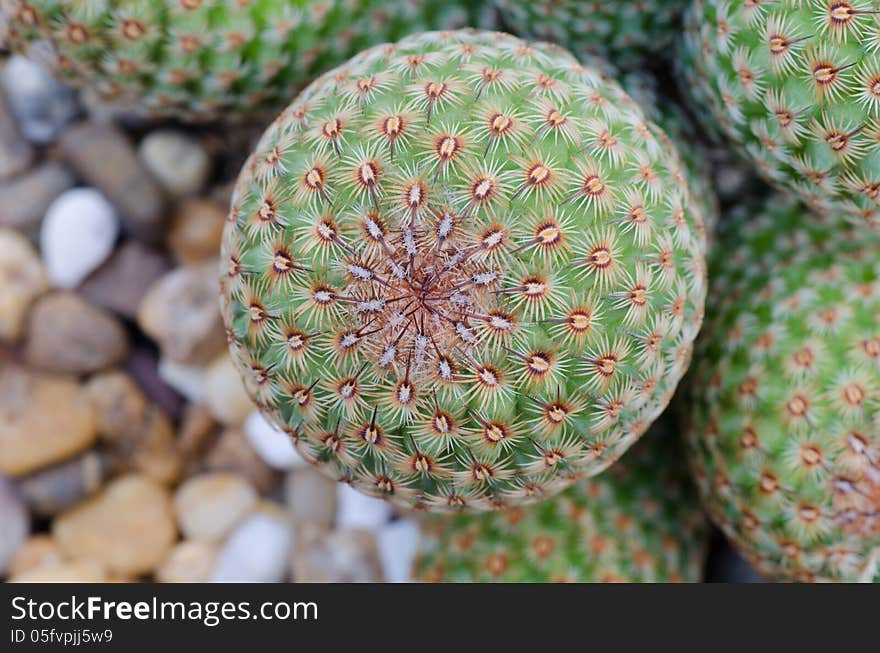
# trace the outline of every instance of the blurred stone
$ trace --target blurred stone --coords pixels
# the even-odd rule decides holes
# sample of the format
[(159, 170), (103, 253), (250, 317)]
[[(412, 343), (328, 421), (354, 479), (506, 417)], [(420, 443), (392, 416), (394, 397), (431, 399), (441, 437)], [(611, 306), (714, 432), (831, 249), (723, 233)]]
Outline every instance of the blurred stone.
[(219, 290), (216, 265), (212, 263), (178, 268), (165, 275), (150, 287), (138, 310), (138, 321), (143, 331), (157, 342), (164, 358), (183, 363), (203, 363), (208, 361), (226, 348), (226, 339), (219, 308)]
[(310, 467), (303, 469), (296, 469), (287, 474), (284, 487), (285, 500), (288, 507), (296, 524), (305, 523), (315, 524), (324, 530), (330, 530), (333, 526), (336, 510), (337, 483), (315, 469)]
[(32, 142), (38, 144), (46, 144), (54, 140), (69, 122), (75, 118), (79, 111), (75, 90), (55, 80), (45, 68), (19, 55), (13, 55), (6, 63), (0, 75), (0, 82), (5, 90), (13, 114), (23, 135)]
[(289, 435), (271, 423), (258, 411), (253, 411), (247, 417), (244, 423), (244, 432), (248, 441), (266, 463), (274, 469), (287, 470), (297, 467), (302, 468), (310, 466), (295, 449)]
[(182, 456), (188, 465), (192, 465), (202, 459), (206, 451), (212, 442), (218, 426), (211, 415), (209, 410), (202, 404), (187, 404), (182, 417), (178, 434), (178, 445)]
[(16, 552), (9, 563), (7, 571), (10, 578), (41, 567), (57, 566), (64, 562), (63, 554), (55, 541), (48, 534), (40, 534), (29, 537)]
[(222, 205), (206, 199), (193, 199), (182, 202), (177, 208), (173, 216), (167, 238), (167, 244), (179, 264), (188, 265), (216, 259), (219, 255), (223, 229), (227, 212)]
[(210, 578), (211, 582), (262, 583), (280, 582), (285, 579), (292, 546), (293, 534), (291, 525), (288, 521), (265, 514), (253, 514), (236, 528), (224, 544)]
[(144, 421), (148, 406), (147, 398), (131, 377), (122, 371), (115, 370), (95, 375), (90, 378), (84, 388), (94, 410), (99, 434), (104, 441), (113, 444), (123, 439), (132, 426)]
[(102, 583), (108, 580), (106, 573), (98, 563), (87, 560), (82, 561), (66, 562), (58, 564), (42, 565), (11, 577), (8, 582), (17, 583)]
[(28, 537), (30, 529), (30, 519), (24, 503), (13, 485), (6, 477), (0, 475), (0, 526), (0, 576), (5, 575), (9, 564), (15, 554)]
[(389, 583), (406, 583), (411, 581), (413, 566), (420, 542), (420, 531), (418, 522), (414, 519), (401, 519), (387, 524), (381, 527), (376, 534), (379, 556), (382, 565), (384, 580)]
[(186, 540), (177, 544), (172, 550), (156, 571), (156, 580), (162, 583), (204, 583), (208, 581), (215, 566), (219, 550), (219, 544), (202, 540)]
[(53, 285), (60, 288), (74, 288), (105, 261), (112, 251), (119, 231), (118, 221), (114, 208), (99, 191), (91, 188), (76, 188), (64, 192), (53, 202), (47, 211), (40, 230), (40, 248), (49, 278)]
[(240, 425), (253, 410), (253, 405), (245, 390), (241, 377), (227, 354), (222, 354), (208, 367), (205, 379), (205, 402), (217, 420), (226, 425)]
[(190, 402), (201, 403), (205, 401), (206, 391), (205, 387), (206, 371), (205, 367), (200, 365), (185, 365), (162, 357), (158, 365), (158, 374), (162, 381)]
[(74, 381), (35, 374), (13, 366), (0, 367), (0, 472), (17, 477), (68, 458), (92, 445), (97, 437), (95, 419), (90, 405), (80, 387)]
[(94, 493), (101, 487), (107, 472), (107, 465), (103, 456), (95, 451), (89, 451), (75, 458), (35, 472), (17, 480), (17, 487), (31, 510), (36, 514), (42, 516), (52, 516), (70, 508)]
[(15, 120), (4, 94), (0, 91), (0, 179), (7, 179), (15, 176), (25, 171), (32, 164), (34, 157), (34, 149), (22, 135)]
[(37, 301), (30, 313), (25, 354), (26, 359), (31, 365), (47, 370), (64, 373), (85, 374), (101, 370), (125, 359), (128, 347), (126, 331), (112, 315), (86, 302), (76, 295), (68, 292), (57, 292), (46, 295)]
[(174, 497), (174, 507), (181, 532), (189, 539), (202, 539), (212, 541), (219, 541), (225, 538), (232, 530), (253, 508), (257, 500), (257, 493), (248, 481), (237, 475), (225, 473), (207, 473), (190, 478), (179, 487)]
[(93, 303), (113, 311), (126, 318), (136, 321), (138, 308), (151, 285), (170, 270), (170, 264), (166, 256), (135, 240), (128, 240), (118, 247), (107, 261), (85, 280), (80, 289), (81, 293)]
[(278, 482), (278, 476), (274, 470), (267, 465), (248, 442), (240, 428), (233, 427), (225, 429), (204, 457), (204, 465), (207, 470), (221, 472), (227, 472), (240, 475), (248, 480), (261, 492), (267, 492)]
[(202, 190), (211, 171), (211, 160), (199, 141), (175, 130), (161, 129), (150, 133), (140, 142), (139, 155), (145, 166), (171, 197), (180, 198), (191, 196)]
[(48, 162), (10, 181), (0, 184), (0, 225), (14, 228), (29, 238), (36, 239), (44, 216), (56, 198), (75, 185), (75, 178), (69, 169), (57, 162)]
[(159, 361), (155, 350), (150, 347), (139, 345), (132, 348), (125, 364), (125, 369), (137, 383), (151, 402), (155, 404), (173, 421), (177, 421), (181, 416), (185, 403), (181, 395), (161, 378), (159, 371)]
[(164, 202), (162, 191), (142, 165), (125, 134), (110, 125), (83, 122), (65, 131), (59, 142), (61, 150), (70, 164), (87, 183), (100, 189), (120, 211), (124, 228), (137, 238), (149, 243), (159, 243), (163, 234)]
[(382, 572), (375, 541), (371, 533), (360, 530), (339, 530), (326, 533), (309, 529), (298, 529), (292, 565), (293, 576), (296, 582), (305, 583), (311, 582), (330, 583), (366, 583), (382, 581)]
[(75, 560), (91, 560), (105, 566), (110, 573), (122, 576), (138, 576), (151, 572), (165, 559), (177, 537), (170, 495), (160, 484), (141, 475), (133, 474), (115, 479), (97, 496), (58, 517), (52, 525), (53, 535), (66, 555)]
[(48, 280), (41, 262), (34, 248), (26, 238), (13, 230), (0, 227), (0, 341), (15, 341), (20, 337), (27, 313), (35, 299), (48, 289)]
[(375, 531), (389, 521), (393, 512), (393, 507), (390, 502), (369, 496), (353, 488), (345, 483), (337, 483), (337, 519), (336, 524), (337, 528), (355, 528)]

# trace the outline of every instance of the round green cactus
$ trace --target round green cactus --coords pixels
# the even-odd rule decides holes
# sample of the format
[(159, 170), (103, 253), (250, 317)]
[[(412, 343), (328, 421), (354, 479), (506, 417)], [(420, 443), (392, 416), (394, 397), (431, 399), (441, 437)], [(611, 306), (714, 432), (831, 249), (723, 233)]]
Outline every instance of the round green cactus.
[(255, 110), (267, 109), (274, 114), (289, 102), (291, 96), (316, 76), (368, 46), (401, 37), (413, 31), (491, 25), (492, 16), (474, 0), (441, 1), (383, 0), (118, 0), (3, 0), (0, 4), (0, 36), (7, 46), (46, 63), (64, 81), (98, 91), (103, 98), (148, 115), (173, 115), (190, 120), (253, 117)]
[(860, 222), (877, 223), (880, 204), (880, 94), (880, 0), (784, 0), (776, 2), (730, 2), (726, 0), (695, 0), (688, 14), (680, 62), (686, 88), (714, 130), (723, 132), (772, 184), (795, 194), (817, 212), (845, 213)]
[(701, 321), (705, 291), (705, 242), (700, 205), (690, 196), (682, 163), (638, 105), (614, 82), (550, 44), (530, 44), (502, 33), (467, 31), (422, 34), (368, 50), (317, 80), (270, 126), (239, 177), (223, 242), (223, 310), (232, 352), (253, 398), (267, 415), (290, 434), (302, 454), (329, 475), (398, 504), (436, 511), (481, 511), (546, 499), (584, 475), (601, 472), (639, 438), (668, 402), (686, 368)]
[(711, 267), (713, 281), (705, 336), (700, 339), (687, 403), (689, 448), (700, 491), (714, 520), (760, 571), (772, 578), (791, 580), (880, 580), (880, 437), (878, 433), (880, 386), (880, 236), (847, 223), (841, 216), (818, 218), (799, 205), (777, 196), (756, 218), (743, 214), (722, 222), (721, 245)]
[(676, 439), (667, 427), (655, 427), (605, 474), (581, 480), (557, 497), (534, 506), (513, 508), (491, 514), (425, 518), (420, 552), (414, 569), (417, 580), (436, 582), (695, 582), (701, 581), (708, 530)]

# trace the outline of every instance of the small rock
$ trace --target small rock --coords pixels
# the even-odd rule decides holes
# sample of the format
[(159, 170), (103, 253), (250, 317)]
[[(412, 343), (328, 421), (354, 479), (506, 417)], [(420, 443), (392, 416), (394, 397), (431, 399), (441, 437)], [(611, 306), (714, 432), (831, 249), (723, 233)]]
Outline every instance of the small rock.
[(63, 554), (55, 541), (48, 534), (40, 534), (29, 537), (16, 552), (8, 565), (8, 576), (14, 577), (38, 568), (56, 566), (64, 562)]
[(257, 500), (257, 494), (252, 485), (240, 476), (224, 473), (209, 473), (190, 478), (179, 487), (174, 498), (174, 506), (181, 532), (189, 539), (203, 539), (211, 541), (220, 541), (251, 511)]
[(211, 171), (211, 159), (198, 141), (178, 131), (163, 129), (148, 134), (141, 142), (139, 149), (139, 155), (146, 168), (164, 188), (169, 195), (176, 198), (182, 198), (196, 194), (203, 188)]
[(223, 354), (208, 367), (205, 382), (206, 397), (205, 402), (217, 420), (226, 425), (237, 425), (242, 423), (253, 410), (253, 404), (247, 394), (242, 380), (228, 355)]
[(29, 238), (37, 239), (44, 216), (55, 199), (75, 185), (75, 178), (71, 171), (60, 163), (48, 162), (8, 182), (0, 183), (0, 226), (10, 227), (14, 228)]
[(187, 365), (163, 358), (158, 363), (158, 374), (162, 381), (179, 394), (191, 402), (200, 404), (205, 401), (206, 394), (205, 381), (207, 372), (204, 366)]
[(170, 270), (170, 263), (164, 255), (137, 241), (129, 240), (118, 247), (107, 261), (85, 280), (79, 291), (94, 304), (113, 311), (131, 320), (135, 320), (140, 303), (150, 287), (160, 278)]
[(31, 142), (42, 145), (53, 141), (70, 121), (77, 116), (79, 110), (74, 90), (55, 80), (47, 70), (38, 64), (15, 54), (7, 61), (0, 76), (0, 82), (5, 90), (12, 112), (15, 116), (22, 134)]
[(365, 583), (382, 581), (382, 572), (375, 541), (371, 533), (359, 530), (338, 530), (327, 533), (316, 533), (302, 534), (298, 531), (292, 567), (294, 579), (301, 583), (315, 582), (328, 583)]
[(160, 377), (158, 355), (153, 347), (143, 344), (139, 344), (132, 348), (125, 364), (125, 369), (137, 383), (144, 392), (149, 400), (161, 409), (173, 422), (180, 419), (185, 403), (184, 398)]
[(295, 524), (306, 523), (314, 524), (325, 530), (330, 530), (333, 526), (336, 510), (337, 483), (323, 474), (312, 468), (294, 470), (288, 473), (285, 479), (285, 499)]
[(75, 374), (85, 374), (102, 370), (125, 359), (128, 347), (126, 331), (112, 315), (84, 301), (77, 295), (67, 292), (57, 292), (44, 296), (35, 303), (30, 315), (25, 356), (30, 365), (51, 371)]
[(124, 133), (110, 125), (83, 122), (65, 131), (59, 142), (61, 150), (68, 162), (85, 181), (101, 190), (120, 211), (124, 228), (135, 237), (149, 243), (158, 244), (163, 234), (164, 202), (161, 189), (144, 168)]
[(215, 566), (219, 550), (219, 544), (201, 540), (187, 540), (179, 543), (173, 548), (165, 560), (156, 571), (156, 580), (162, 583), (204, 583), (208, 581)]
[(268, 466), (248, 442), (240, 428), (232, 427), (224, 430), (204, 457), (204, 462), (206, 470), (237, 474), (247, 479), (259, 492), (266, 492), (276, 485), (279, 476), (272, 468)]
[(34, 568), (10, 578), (8, 582), (17, 583), (100, 583), (107, 582), (107, 575), (100, 565), (93, 561), (83, 560), (84, 561), (64, 562), (59, 564), (45, 565)]
[(122, 440), (131, 427), (144, 421), (148, 407), (147, 399), (141, 390), (130, 376), (123, 372), (114, 370), (95, 375), (89, 379), (84, 388), (94, 410), (99, 434), (104, 441), (113, 444)]
[(7, 179), (15, 176), (26, 170), (31, 164), (34, 158), (34, 149), (21, 134), (9, 107), (5, 95), (0, 91), (0, 179)]
[(219, 310), (217, 268), (214, 263), (178, 268), (167, 274), (153, 284), (143, 299), (138, 312), (138, 321), (143, 331), (158, 343), (163, 357), (181, 363), (197, 364), (209, 361), (226, 348), (226, 338)]
[(369, 496), (356, 490), (346, 483), (338, 483), (337, 488), (337, 520), (336, 524), (338, 528), (356, 528), (375, 531), (388, 522), (393, 514), (393, 507), (390, 502)]
[(12, 366), (0, 367), (0, 472), (16, 477), (66, 459), (91, 446), (97, 437), (95, 419), (90, 405), (80, 387), (73, 381), (34, 374)]
[(297, 467), (302, 468), (310, 466), (295, 449), (289, 435), (266, 420), (264, 416), (258, 411), (253, 411), (246, 419), (244, 423), (244, 432), (251, 445), (268, 465), (279, 470), (287, 470)]
[(78, 457), (38, 471), (18, 480), (17, 487), (32, 511), (39, 516), (53, 516), (68, 509), (90, 496), (100, 488), (105, 478), (108, 466), (103, 456), (95, 451), (90, 451)]
[(219, 255), (223, 230), (227, 213), (223, 206), (215, 202), (202, 199), (193, 199), (181, 203), (176, 210), (172, 219), (166, 243), (176, 259), (180, 264), (189, 265), (216, 259)]
[(413, 566), (418, 550), (421, 536), (418, 522), (413, 519), (402, 519), (387, 524), (381, 527), (376, 534), (379, 556), (383, 569), (385, 582), (392, 583), (406, 583), (411, 581)]
[(111, 482), (98, 496), (59, 516), (53, 524), (52, 533), (64, 553), (72, 559), (93, 561), (107, 568), (110, 573), (121, 576), (138, 576), (153, 571), (166, 557), (177, 537), (170, 495), (161, 485), (143, 476), (134, 474), (121, 477)]
[(11, 229), (0, 228), (0, 305), (0, 341), (15, 341), (20, 337), (27, 312), (35, 299), (48, 289), (47, 276), (37, 253), (27, 239)]
[(100, 192), (90, 188), (77, 188), (63, 192), (49, 207), (42, 224), (40, 234), (40, 247), (49, 278), (53, 285), (60, 288), (74, 288), (107, 259), (113, 249), (119, 230), (118, 220), (114, 208)]
[(192, 465), (204, 457), (206, 451), (213, 440), (217, 429), (217, 425), (206, 406), (198, 404), (187, 404), (182, 417), (178, 434), (178, 445), (182, 456), (188, 465)]
[(30, 519), (25, 506), (12, 483), (4, 477), (0, 475), (0, 523), (2, 527), (0, 531), (0, 576), (5, 575), (9, 564), (15, 554), (27, 539), (30, 529)]
[(266, 514), (254, 514), (248, 518), (235, 529), (224, 545), (218, 557), (216, 565), (210, 578), (211, 582), (244, 582), (259, 583), (280, 582), (285, 579), (288, 560), (290, 556), (293, 535), (291, 526), (286, 520), (274, 518)]

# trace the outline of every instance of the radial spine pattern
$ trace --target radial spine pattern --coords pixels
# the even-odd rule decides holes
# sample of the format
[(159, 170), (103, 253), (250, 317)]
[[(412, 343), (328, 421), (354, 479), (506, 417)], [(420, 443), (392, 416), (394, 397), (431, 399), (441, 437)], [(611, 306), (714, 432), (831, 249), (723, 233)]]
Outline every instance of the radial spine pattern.
[(705, 236), (699, 206), (689, 195), (685, 169), (657, 128), (615, 82), (583, 66), (561, 49), (489, 31), (418, 34), (398, 43), (370, 49), (313, 83), (269, 128), (239, 178), (224, 239), (223, 309), (232, 351), (256, 403), (293, 438), (302, 454), (331, 476), (399, 504), (437, 511), (482, 511), (548, 498), (583, 476), (601, 472), (637, 440), (666, 405), (687, 366), (701, 320), (705, 290)]

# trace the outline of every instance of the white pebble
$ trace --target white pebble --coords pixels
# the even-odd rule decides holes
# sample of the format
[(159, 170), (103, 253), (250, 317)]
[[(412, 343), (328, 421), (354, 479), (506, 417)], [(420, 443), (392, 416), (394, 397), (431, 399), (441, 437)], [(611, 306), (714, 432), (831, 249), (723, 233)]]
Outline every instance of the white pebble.
[(211, 575), (211, 582), (224, 583), (259, 583), (280, 582), (284, 580), (292, 547), (293, 535), (292, 527), (287, 521), (264, 514), (254, 514), (243, 522), (230, 536), (222, 548), (215, 567)]
[(418, 550), (420, 539), (420, 529), (417, 521), (413, 519), (402, 519), (390, 523), (379, 529), (376, 536), (380, 560), (382, 565), (385, 582), (392, 583), (406, 583), (412, 581), (412, 568)]
[(162, 357), (158, 365), (158, 374), (161, 380), (189, 401), (193, 403), (204, 403), (206, 394), (206, 368), (178, 363)]
[(244, 423), (244, 432), (247, 440), (268, 466), (281, 470), (307, 467), (308, 463), (304, 460), (296, 450), (291, 441), (290, 436), (266, 420), (259, 411), (254, 411), (246, 419)]
[[(79, 110), (75, 91), (54, 79), (44, 66), (20, 55), (13, 55), (3, 67), (0, 79), (22, 134), (32, 143), (43, 145), (53, 141), (70, 121), (78, 114)], [(41, 53), (31, 52), (34, 59), (38, 59)]]
[(374, 531), (378, 529), (391, 519), (393, 508), (389, 502), (377, 498), (371, 497), (356, 490), (347, 484), (340, 483), (337, 488), (337, 519), (336, 524), (339, 529), (359, 528)]
[(140, 158), (148, 169), (170, 195), (177, 198), (193, 195), (202, 190), (209, 176), (211, 164), (210, 158), (199, 142), (182, 133), (172, 130), (159, 130), (151, 133), (144, 138), (139, 147)]
[(114, 208), (100, 192), (91, 188), (77, 188), (62, 193), (50, 206), (43, 220), (40, 236), (41, 252), (50, 282), (58, 288), (74, 288), (106, 260), (113, 250), (119, 231), (119, 221)]

